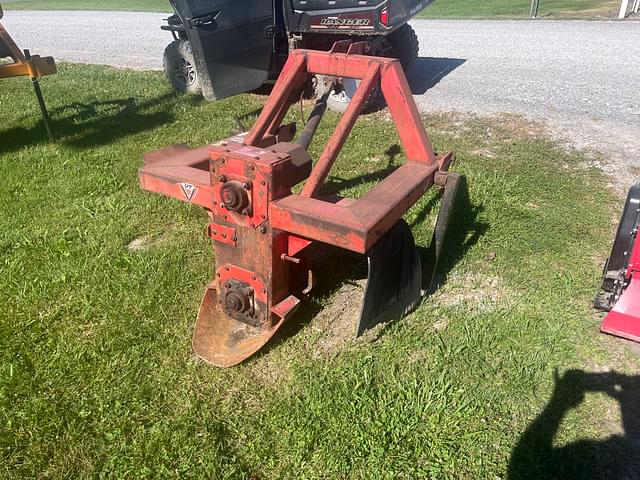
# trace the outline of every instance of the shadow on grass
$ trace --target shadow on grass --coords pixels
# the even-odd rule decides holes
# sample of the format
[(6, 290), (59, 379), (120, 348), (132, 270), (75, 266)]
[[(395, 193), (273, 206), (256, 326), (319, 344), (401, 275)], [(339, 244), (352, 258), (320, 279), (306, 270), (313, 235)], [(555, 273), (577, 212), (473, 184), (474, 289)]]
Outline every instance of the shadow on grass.
[[(141, 101), (132, 97), (85, 103), (76, 102), (50, 110), (51, 123), (53, 132), (58, 144), (69, 146), (79, 149), (91, 148), (106, 145), (126, 137), (150, 130), (174, 120), (173, 108), (178, 100), (182, 101), (182, 97), (173, 92)], [(31, 128), (16, 127), (0, 131), (0, 154), (15, 151), (25, 147), (45, 143), (46, 134), (42, 121), (40, 121)], [(188, 100), (195, 105), (202, 101), (199, 97), (189, 96)]]
[[(508, 478), (512, 480), (593, 479), (623, 479), (634, 480), (640, 478), (640, 376), (630, 376), (614, 372), (608, 373), (591, 373), (580, 370), (570, 370), (561, 377), (556, 376), (555, 388), (552, 397), (544, 409), (523, 434), (512, 453)], [(601, 392), (618, 402), (622, 418), (623, 433), (614, 435), (604, 440), (580, 440), (561, 447), (554, 446), (554, 440), (566, 415), (584, 401), (586, 393)]]
[(387, 163), (384, 168), (371, 172), (345, 179), (336, 177), (331, 177), (325, 184), (322, 190), (323, 195), (335, 195), (346, 190), (368, 183), (378, 182), (388, 176), (402, 165), (396, 164), (395, 160), (398, 154), (402, 153), (402, 148), (396, 144), (388, 148), (384, 153), (387, 157)]
[[(442, 252), (440, 256), (432, 284), (423, 283), (423, 288), (430, 294), (439, 288), (446, 280), (449, 273), (455, 266), (489, 229), (489, 224), (480, 220), (479, 216), (485, 208), (473, 204), (470, 197), (466, 179), (463, 175), (454, 204), (450, 222), (444, 239)], [(433, 254), (430, 248), (419, 247), (423, 269), (423, 282), (429, 282), (431, 278), (426, 274), (432, 271)], [(413, 229), (422, 224), (437, 202), (438, 197), (434, 197), (419, 213), (411, 225)], [(441, 189), (439, 196), (443, 193)]]

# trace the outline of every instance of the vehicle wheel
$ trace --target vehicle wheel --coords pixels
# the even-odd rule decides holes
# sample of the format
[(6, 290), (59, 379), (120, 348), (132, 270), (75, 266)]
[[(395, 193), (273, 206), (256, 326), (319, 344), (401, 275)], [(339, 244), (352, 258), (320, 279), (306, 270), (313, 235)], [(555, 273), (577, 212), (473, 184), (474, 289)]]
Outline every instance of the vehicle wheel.
[[(330, 93), (327, 100), (327, 108), (337, 113), (344, 113), (348, 106), (360, 83), (360, 80), (347, 78), (343, 78), (339, 83)], [(377, 108), (381, 97), (379, 89), (375, 88), (371, 94), (364, 107), (362, 112), (371, 112)], [(322, 89), (316, 88), (316, 99), (321, 96)], [(324, 81), (322, 77), (318, 75), (318, 82)]]
[(332, 111), (339, 113), (344, 113), (348, 106), (359, 85), (360, 81), (353, 79), (345, 78), (339, 83), (342, 83), (331, 91), (327, 99), (327, 108)]
[(410, 70), (415, 64), (419, 54), (419, 41), (414, 29), (408, 24), (407, 23), (389, 35), (388, 40), (392, 50), (392, 57), (399, 59), (405, 71), (406, 72)]
[[(419, 40), (414, 30), (408, 23), (401, 27), (389, 35), (388, 40), (388, 44), (390, 48), (386, 55), (399, 59), (406, 73), (415, 65), (419, 52)], [(338, 87), (333, 90), (329, 96), (327, 103), (328, 108), (334, 112), (343, 113), (345, 112), (360, 82), (359, 80), (349, 79), (344, 78)], [(384, 100), (379, 89), (375, 89), (365, 105), (363, 111), (369, 112), (384, 108), (385, 104)]]
[(195, 61), (189, 40), (180, 39), (173, 42), (166, 47), (164, 55), (164, 68), (165, 74), (175, 90), (186, 93), (197, 94), (201, 94), (201, 88), (197, 72), (195, 66)]

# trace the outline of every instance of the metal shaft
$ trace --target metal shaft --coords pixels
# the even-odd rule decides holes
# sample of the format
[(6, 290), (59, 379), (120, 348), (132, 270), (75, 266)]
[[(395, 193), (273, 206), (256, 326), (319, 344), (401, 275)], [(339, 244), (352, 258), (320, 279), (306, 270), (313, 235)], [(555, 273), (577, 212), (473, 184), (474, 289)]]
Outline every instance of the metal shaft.
[[(49, 140), (52, 144), (55, 140), (51, 127), (48, 113), (45, 101), (40, 87), (39, 80), (37, 77), (31, 77), (32, 84), (42, 113), (43, 122), (45, 126)], [(31, 56), (29, 50), (24, 51), (25, 58), (27, 61), (31, 60)]]
[(530, 17), (533, 18), (537, 18), (539, 5), (539, 0), (532, 0), (532, 1), (530, 9)]
[(48, 112), (46, 106), (39, 83), (38, 78), (31, 78), (38, 101), (42, 114), (43, 122), (45, 126), (49, 140), (52, 144), (55, 141), (50, 124)]
[(307, 150), (312, 141), (323, 116), (327, 108), (327, 102), (332, 86), (325, 91), (325, 92), (317, 101), (303, 130), (302, 131), (297, 143)]

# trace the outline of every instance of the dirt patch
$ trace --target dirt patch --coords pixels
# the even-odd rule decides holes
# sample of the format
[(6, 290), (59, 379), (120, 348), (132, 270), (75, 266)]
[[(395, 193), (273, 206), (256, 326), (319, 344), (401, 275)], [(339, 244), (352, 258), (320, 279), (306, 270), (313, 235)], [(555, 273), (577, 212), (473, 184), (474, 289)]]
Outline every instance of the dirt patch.
[(293, 381), (294, 375), (289, 361), (288, 354), (284, 355), (274, 359), (274, 351), (267, 355), (262, 355), (250, 362), (250, 375), (253, 383), (257, 384), (266, 389), (270, 389), (274, 390), (283, 391), (286, 386), (290, 385)]
[(493, 131), (498, 138), (505, 140), (502, 136), (506, 133), (508, 141), (512, 141), (514, 137), (519, 138), (543, 138), (548, 136), (549, 130), (547, 126), (542, 122), (518, 114), (508, 113), (501, 113), (491, 117), (494, 124)]
[(477, 149), (470, 152), (473, 156), (474, 155), (482, 157), (491, 158), (491, 159), (496, 158), (497, 155), (495, 151), (488, 147), (482, 147), (484, 148)]
[[(313, 320), (312, 325), (313, 332), (319, 334), (312, 351), (315, 358), (334, 358), (350, 344), (355, 343), (355, 330), (359, 319), (366, 283), (365, 279), (343, 284), (333, 297), (330, 303), (326, 305), (317, 317)], [(366, 336), (375, 335), (376, 328), (371, 330)]]
[[(483, 312), (492, 311), (502, 302), (514, 296), (513, 292), (504, 285), (504, 281), (498, 276), (483, 275), (478, 273), (469, 273), (457, 277), (453, 276), (449, 278), (446, 284), (441, 289), (434, 293), (433, 300), (443, 306), (455, 306), (467, 304), (475, 305), (477, 311)], [(442, 330), (446, 328), (446, 324), (436, 322), (433, 328)]]
[(158, 244), (162, 241), (162, 237), (155, 237), (151, 235), (144, 235), (133, 240), (127, 245), (127, 249), (132, 252), (135, 252), (148, 250)]
[(458, 136), (461, 132), (482, 133), (478, 137), (484, 139), (483, 145), (476, 151), (479, 153), (489, 148), (489, 152), (493, 152), (492, 148), (496, 142), (511, 142), (516, 138), (520, 139), (525, 138), (537, 139), (549, 137), (550, 128), (543, 122), (519, 114), (507, 113), (499, 113), (488, 116), (483, 116), (471, 113), (453, 112), (441, 113), (431, 114), (427, 119), (427, 130), (434, 128), (444, 134)]
[(439, 318), (433, 325), (433, 329), (437, 332), (445, 331), (449, 324), (449, 319), (447, 318)]

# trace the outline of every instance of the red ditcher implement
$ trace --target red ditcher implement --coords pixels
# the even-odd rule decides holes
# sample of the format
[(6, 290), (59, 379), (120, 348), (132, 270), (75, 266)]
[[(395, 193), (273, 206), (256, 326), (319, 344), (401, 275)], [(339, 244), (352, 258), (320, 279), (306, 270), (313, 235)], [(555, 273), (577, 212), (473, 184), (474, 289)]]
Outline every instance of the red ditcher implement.
[(595, 300), (595, 307), (608, 312), (601, 326), (601, 331), (613, 335), (640, 343), (640, 243), (638, 239), (640, 228), (640, 184), (636, 184), (629, 192), (617, 234), (613, 245), (611, 254), (605, 266), (601, 289)]
[[(461, 176), (447, 172), (454, 155), (436, 156), (429, 140), (399, 60), (362, 55), (363, 43), (337, 42), (331, 52), (296, 50), (292, 52), (260, 116), (250, 132), (210, 145), (192, 150), (180, 145), (147, 154), (139, 173), (141, 188), (205, 207), (211, 218), (207, 232), (213, 241), (216, 262), (215, 277), (206, 289), (197, 320), (193, 342), (195, 353), (207, 362), (222, 367), (238, 364), (259, 350), (297, 310), (303, 298), (310, 293), (316, 282), (315, 264), (308, 252), (319, 245), (327, 245), (366, 255), (369, 271), (360, 319), (355, 328), (356, 335), (377, 324), (400, 317), (417, 304), (423, 293), (423, 275), (427, 285), (431, 283)], [(408, 161), (358, 199), (320, 196), (321, 188), (363, 107), (375, 88), (381, 88)], [(290, 106), (299, 100), (307, 78), (312, 74), (361, 80), (359, 87), (315, 165), (306, 151), (325, 111), (327, 94), (318, 100), (304, 128), (294, 142), (295, 128), (282, 122)], [(431, 255), (428, 271), (424, 271), (410, 229), (401, 217), (434, 185), (444, 187), (443, 203), (429, 251)], [(292, 193), (292, 187), (303, 182), (304, 186), (299, 194)]]

